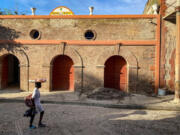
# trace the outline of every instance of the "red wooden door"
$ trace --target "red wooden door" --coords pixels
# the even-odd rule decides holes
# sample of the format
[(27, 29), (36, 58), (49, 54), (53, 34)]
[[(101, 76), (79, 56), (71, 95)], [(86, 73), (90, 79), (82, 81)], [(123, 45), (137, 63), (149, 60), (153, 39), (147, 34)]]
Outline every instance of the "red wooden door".
[(106, 61), (105, 65), (104, 78), (104, 87), (111, 88), (113, 88), (121, 90), (126, 90), (127, 82), (127, 66), (126, 62), (123, 57), (118, 56), (114, 56), (110, 58)]
[(62, 55), (55, 58), (55, 59), (53, 63), (52, 78), (52, 90), (73, 90), (74, 88), (74, 74), (73, 61), (67, 56)]
[(2, 88), (6, 88), (8, 84), (8, 56), (4, 56), (2, 60), (2, 83), (1, 81), (2, 85)]

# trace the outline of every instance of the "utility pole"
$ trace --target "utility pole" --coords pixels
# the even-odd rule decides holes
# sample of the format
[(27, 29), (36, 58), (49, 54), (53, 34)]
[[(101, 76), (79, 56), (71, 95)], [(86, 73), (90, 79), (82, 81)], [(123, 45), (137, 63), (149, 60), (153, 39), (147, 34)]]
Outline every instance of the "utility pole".
[(175, 68), (175, 94), (174, 101), (176, 102), (180, 102), (180, 0), (177, 0), (176, 9), (176, 53)]

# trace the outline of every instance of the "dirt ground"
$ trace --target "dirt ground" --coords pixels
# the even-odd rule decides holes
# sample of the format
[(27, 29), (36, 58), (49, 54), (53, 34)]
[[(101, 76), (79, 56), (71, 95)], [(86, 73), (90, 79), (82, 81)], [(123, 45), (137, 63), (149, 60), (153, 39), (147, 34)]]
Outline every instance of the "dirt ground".
[[(152, 97), (144, 95), (137, 94), (125, 95), (123, 94), (125, 93), (115, 93), (115, 96), (113, 92), (113, 94), (108, 92), (107, 94), (106, 92), (100, 93), (100, 94), (95, 91), (95, 95), (93, 92), (91, 95), (80, 94), (77, 92), (61, 91), (58, 91), (54, 92), (41, 92), (41, 101), (66, 101), (84, 102), (92, 103), (111, 104), (126, 104), (147, 105), (160, 106), (164, 107), (169, 106), (169, 107), (174, 106), (179, 106), (179, 104), (175, 104), (172, 102), (174, 97), (174, 95), (169, 95), (156, 97)], [(0, 99), (17, 99), (24, 100), (24, 96), (25, 97), (32, 93), (33, 92), (22, 92), (18, 90), (0, 90)], [(88, 98), (88, 96), (93, 96), (93, 98)], [(114, 99), (113, 97), (108, 95), (113, 95)], [(105, 97), (107, 98), (102, 98), (102, 96)], [(97, 99), (101, 99), (102, 100), (97, 100)], [(113, 99), (108, 99), (111, 98), (112, 98)]]
[[(0, 135), (93, 135), (137, 135), (179, 135), (180, 123), (180, 113), (176, 111), (165, 111), (135, 110), (106, 108), (102, 107), (93, 106), (89, 106), (73, 104), (60, 104), (60, 102), (94, 103), (118, 105), (134, 105), (132, 104), (141, 105), (149, 105), (161, 107), (170, 107), (174, 106), (176, 109), (180, 105), (172, 103), (173, 95), (169, 95), (162, 97), (148, 97), (144, 95), (132, 94), (134, 95), (122, 95), (122, 93), (117, 93), (113, 95), (114, 99), (109, 101), (109, 93), (112, 91), (106, 91), (102, 93), (106, 96), (108, 96), (104, 99), (101, 98), (102, 92), (100, 94), (100, 100), (97, 100), (97, 94), (92, 93), (95, 98), (89, 98), (85, 95), (78, 95), (80, 93), (63, 91), (59, 92), (52, 92), (48, 93), (42, 92), (41, 95), (41, 101), (45, 101), (49, 104), (42, 104), (45, 110), (45, 114), (44, 121), (48, 126), (44, 128), (38, 128), (34, 130), (31, 130), (28, 128), (29, 124), (29, 118), (23, 117), (24, 112), (28, 109), (23, 102), (25, 96), (29, 95), (32, 92), (22, 92), (18, 90), (2, 90), (0, 93)], [(39, 114), (35, 117), (34, 125), (38, 126), (37, 125), (39, 118)], [(59, 101), (52, 104), (50, 102), (48, 103), (47, 101)], [(6, 101), (10, 100), (10, 102), (3, 102), (4, 98)], [(22, 102), (17, 102), (20, 100)]]
[[(180, 113), (173, 111), (161, 111), (139, 110), (132, 110), (114, 109), (99, 107), (82, 106), (74, 105), (47, 104), (42, 104), (45, 110), (45, 114), (43, 122), (47, 124), (47, 127), (43, 128), (39, 128), (32, 130), (28, 129), (29, 118), (23, 117), (23, 113), (28, 108), (22, 103), (0, 103), (0, 135), (93, 135), (137, 135), (135, 134), (142, 135), (179, 135), (180, 123)], [(39, 113), (35, 118), (34, 125), (38, 126), (37, 125), (39, 117)]]

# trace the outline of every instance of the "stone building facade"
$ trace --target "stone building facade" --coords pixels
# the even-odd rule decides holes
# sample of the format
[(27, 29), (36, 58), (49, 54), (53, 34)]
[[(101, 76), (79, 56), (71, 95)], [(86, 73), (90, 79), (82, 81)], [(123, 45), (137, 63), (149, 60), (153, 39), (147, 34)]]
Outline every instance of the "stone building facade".
[(159, 13), (161, 16), (161, 60), (160, 58), (161, 63), (160, 70), (161, 70), (160, 79), (160, 86), (161, 88), (165, 87), (172, 91), (174, 91), (175, 87), (175, 63), (176, 45), (176, 19), (175, 14), (176, 16), (175, 10), (176, 4), (176, 0), (160, 0), (152, 1), (154, 0), (149, 0), (147, 3), (144, 12), (146, 14), (148, 13), (148, 9), (152, 9), (152, 5), (148, 4), (149, 3), (151, 3), (151, 1), (158, 4), (159, 6)]
[(158, 74), (159, 76), (159, 46), (160, 23), (158, 15), (85, 15), (73, 15), (71, 16), (0, 16), (0, 88), (3, 89), (17, 84), (19, 88), (26, 91), (30, 91), (34, 88), (34, 84), (29, 82), (29, 80), (40, 78), (46, 78), (47, 82), (43, 84), (42, 91), (66, 90), (80, 90), (84, 91), (88, 90), (92, 90), (97, 87), (108, 87), (126, 91), (129, 92), (145, 92), (151, 93), (158, 89), (159, 81)]
[(149, 0), (146, 5), (144, 12), (146, 14), (148, 14), (148, 10), (152, 9), (152, 5), (148, 3), (152, 3), (153, 2), (158, 4), (159, 6), (159, 15), (161, 15), (161, 56), (160, 63), (161, 61), (160, 72), (160, 86), (161, 88), (165, 87), (172, 91), (176, 90), (175, 89), (175, 64), (176, 46), (176, 14), (175, 10), (176, 6), (176, 0)]
[(161, 12), (162, 16), (162, 28), (163, 34), (161, 35), (162, 37), (162, 57), (162, 64), (164, 64), (164, 76), (163, 74), (165, 81), (165, 86), (169, 88), (170, 90), (174, 91), (175, 87), (175, 63), (176, 45), (176, 23), (175, 19), (171, 20), (172, 21), (167, 21), (166, 18), (168, 15), (175, 11), (176, 4), (176, 0), (167, 0), (163, 2), (162, 3), (162, 8)]

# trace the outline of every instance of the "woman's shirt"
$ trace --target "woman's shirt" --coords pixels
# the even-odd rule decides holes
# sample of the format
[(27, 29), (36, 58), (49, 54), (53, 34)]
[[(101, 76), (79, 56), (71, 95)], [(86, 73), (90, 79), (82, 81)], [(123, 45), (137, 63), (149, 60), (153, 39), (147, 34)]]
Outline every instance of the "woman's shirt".
[(35, 105), (41, 104), (40, 103), (40, 93), (38, 88), (35, 88), (33, 92), (32, 97), (34, 100)]

